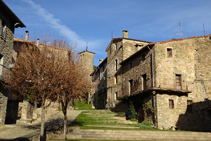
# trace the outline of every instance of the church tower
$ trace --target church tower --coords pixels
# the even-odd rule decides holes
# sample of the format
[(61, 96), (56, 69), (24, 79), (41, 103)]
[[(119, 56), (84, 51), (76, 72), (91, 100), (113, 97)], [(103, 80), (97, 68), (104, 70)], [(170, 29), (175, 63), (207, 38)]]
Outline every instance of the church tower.
[(78, 52), (79, 56), (79, 64), (83, 66), (87, 73), (88, 77), (90, 77), (90, 81), (91, 81), (91, 77), (90, 75), (93, 71), (94, 54), (96, 53), (88, 51), (88, 47), (86, 47), (86, 50), (79, 53)]

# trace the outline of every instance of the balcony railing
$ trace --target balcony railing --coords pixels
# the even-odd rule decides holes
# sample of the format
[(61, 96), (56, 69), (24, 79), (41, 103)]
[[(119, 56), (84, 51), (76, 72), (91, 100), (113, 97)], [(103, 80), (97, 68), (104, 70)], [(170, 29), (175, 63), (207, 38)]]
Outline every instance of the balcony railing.
[(142, 92), (141, 91), (149, 89), (151, 86), (151, 84), (147, 84), (146, 82), (142, 83), (143, 82), (134, 82), (134, 84), (133, 85), (129, 87), (130, 86), (126, 87), (125, 87), (121, 90), (117, 92), (117, 98), (124, 97), (122, 96), (138, 93)]
[(146, 90), (152, 89), (153, 90), (169, 91), (170, 92), (174, 91), (179, 92), (189, 92), (193, 91), (193, 82), (188, 81), (184, 80), (180, 80), (182, 81), (178, 83), (178, 81), (176, 84), (176, 79), (157, 79), (159, 80), (155, 81), (155, 86), (153, 87), (151, 83), (142, 82), (138, 82), (134, 83), (130, 88), (129, 86), (125, 87), (121, 90), (117, 92), (117, 98), (124, 97), (122, 96), (140, 93)]
[(163, 89), (167, 90), (166, 89), (170, 90), (179, 91), (193, 91), (193, 82), (188, 81), (184, 80), (179, 81), (181, 82), (176, 82), (176, 80), (174, 79), (170, 79), (166, 78), (168, 79), (158, 79), (156, 82), (156, 86), (154, 87), (158, 88)]

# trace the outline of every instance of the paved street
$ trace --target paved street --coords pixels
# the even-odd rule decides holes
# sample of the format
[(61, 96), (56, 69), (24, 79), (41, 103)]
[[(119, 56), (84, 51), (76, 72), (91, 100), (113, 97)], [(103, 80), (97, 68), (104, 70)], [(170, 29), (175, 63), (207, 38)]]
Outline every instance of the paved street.
[[(40, 126), (40, 118), (31, 125), (18, 125), (14, 124), (6, 125), (2, 127), (0, 127), (0, 141), (6, 140), (10, 140), (22, 137), (23, 136), (27, 136), (25, 135), (36, 133), (34, 132), (39, 132)], [(50, 113), (52, 112), (47, 112), (46, 115), (46, 123), (45, 127), (47, 127), (47, 130), (51, 130), (61, 128), (62, 125), (63, 127), (63, 115), (62, 111), (59, 111), (52, 115)], [(82, 111), (76, 110), (68, 110), (67, 113), (67, 117), (68, 123), (72, 122), (81, 112)]]

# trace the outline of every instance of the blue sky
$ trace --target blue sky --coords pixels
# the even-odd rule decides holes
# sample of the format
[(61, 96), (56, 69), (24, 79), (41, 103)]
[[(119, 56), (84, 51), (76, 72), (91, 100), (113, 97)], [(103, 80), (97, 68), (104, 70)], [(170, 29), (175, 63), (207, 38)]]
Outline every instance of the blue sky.
[(10, 8), (22, 21), (26, 26), (26, 28), (18, 28), (15, 32), (15, 37), (20, 38), (25, 37), (25, 31), (28, 30), (30, 34), (30, 40), (43, 37), (43, 35), (48, 33), (55, 38), (60, 39), (64, 37), (69, 43), (74, 45), (77, 44), (77, 51), (81, 51), (85, 50), (88, 41), (88, 50), (96, 53), (94, 61), (94, 65), (99, 65), (99, 58), (105, 59), (106, 55), (105, 49), (106, 49), (111, 40), (111, 31), (113, 31), (113, 38), (122, 37), (122, 30), (128, 30), (129, 38), (144, 40), (154, 42), (168, 40), (175, 38), (182, 38), (178, 35), (181, 31), (179, 23), (182, 23), (183, 33), (183, 37), (200, 36), (204, 35), (203, 24), (205, 28), (205, 34), (211, 34), (211, 25), (210, 27), (211, 19), (211, 0), (158, 0), (91, 0), (3, 0)]

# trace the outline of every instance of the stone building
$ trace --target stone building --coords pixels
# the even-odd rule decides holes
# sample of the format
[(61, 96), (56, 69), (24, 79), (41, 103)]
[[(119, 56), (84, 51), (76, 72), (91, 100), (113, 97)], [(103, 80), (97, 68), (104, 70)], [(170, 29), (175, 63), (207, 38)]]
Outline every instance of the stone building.
[(13, 115), (10, 113), (14, 112), (11, 107), (16, 107), (17, 105), (17, 101), (12, 97), (11, 97), (9, 89), (3, 87), (4, 79), (5, 72), (11, 67), (12, 61), (13, 40), (14, 36), (14, 32), (15, 28), (21, 27), (25, 27), (25, 26), (22, 22), (11, 10), (2, 0), (0, 0), (0, 81), (3, 83), (0, 83), (0, 126), (4, 125), (5, 124), (5, 120), (6, 118), (6, 122), (10, 123), (12, 122), (14, 117), (10, 116)]
[(128, 32), (123, 30), (123, 38), (114, 38), (106, 49), (107, 53), (107, 90), (108, 104), (109, 108), (115, 111), (121, 111), (126, 112), (128, 108), (128, 103), (122, 103), (125, 96), (127, 99), (133, 101), (136, 110), (138, 114), (138, 119), (140, 123), (144, 120), (149, 120), (154, 123), (157, 128), (164, 129), (175, 128), (189, 130), (198, 130), (211, 131), (211, 126), (205, 126), (211, 123), (211, 83), (210, 64), (211, 58), (209, 54), (210, 53), (211, 35), (178, 39), (174, 39), (167, 41), (153, 43), (145, 41), (137, 40), (128, 38)]
[[(94, 68), (93, 64), (94, 62), (94, 54), (96, 53), (89, 51), (88, 52), (88, 47), (87, 45), (86, 50), (83, 51), (78, 53), (79, 57), (79, 64), (82, 66), (86, 73), (86, 76), (84, 78), (88, 79), (89, 83), (92, 84), (92, 77), (89, 75), (93, 72)], [(89, 94), (88, 97), (88, 103), (92, 103), (93, 102), (92, 98), (93, 100), (93, 94)]]
[(104, 109), (108, 108), (107, 101), (108, 101), (107, 92), (107, 59), (106, 57), (103, 61), (102, 59), (99, 60), (100, 62), (99, 66), (91, 73), (92, 79), (92, 87), (91, 92), (93, 95), (93, 99), (94, 97), (93, 106), (94, 104), (95, 108), (100, 109)]

